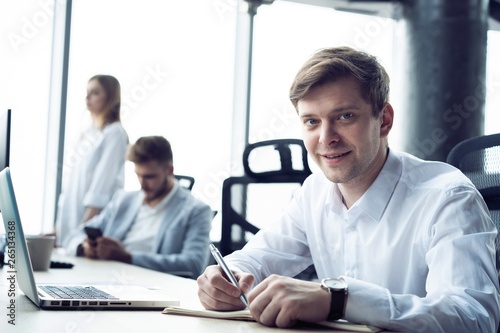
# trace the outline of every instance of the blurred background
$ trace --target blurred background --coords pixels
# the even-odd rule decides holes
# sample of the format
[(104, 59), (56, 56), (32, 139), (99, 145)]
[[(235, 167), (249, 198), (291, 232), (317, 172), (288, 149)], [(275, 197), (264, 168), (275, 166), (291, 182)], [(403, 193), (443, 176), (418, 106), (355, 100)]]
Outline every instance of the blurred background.
[[(85, 100), (88, 79), (96, 74), (110, 74), (119, 79), (122, 89), (122, 122), (132, 142), (143, 135), (163, 135), (172, 143), (176, 173), (193, 176), (196, 180), (192, 193), (220, 212), (222, 181), (230, 175), (242, 175), (241, 156), (246, 143), (281, 138), (301, 138), (299, 123), (294, 109), (288, 99), (288, 90), (299, 67), (314, 51), (325, 47), (347, 45), (377, 56), (391, 76), (391, 102), (394, 106), (396, 123), (389, 139), (392, 148), (411, 152), (423, 158), (436, 159), (448, 149), (432, 145), (441, 143), (414, 134), (423, 128), (442, 125), (429, 125), (421, 118), (456, 116), (451, 125), (473, 124), (473, 128), (452, 126), (457, 135), (468, 136), (500, 132), (500, 30), (494, 15), (498, 1), (464, 1), (469, 8), (462, 22), (447, 28), (446, 36), (440, 36), (436, 27), (448, 23), (443, 17), (455, 11), (438, 1), (273, 1), (213, 0), (168, 1), (162, 0), (77, 0), (73, 1), (35, 0), (1, 0), (0, 8), (0, 114), (12, 108), (11, 167), (20, 211), (27, 234), (52, 230), (58, 192), (57, 183), (78, 156), (73, 147), (81, 132), (90, 122)], [(448, 42), (449, 54), (435, 55), (437, 77), (423, 80), (417, 63), (424, 67), (434, 60), (433, 45)], [(132, 165), (126, 164), (126, 189), (139, 189)], [(439, 72), (445, 56), (450, 57), (456, 76)], [(253, 220), (272, 220), (274, 212), (255, 210), (251, 212)], [(215, 218), (211, 237), (216, 240), (220, 237), (220, 214)], [(435, 107), (415, 104), (432, 101), (444, 97)], [(469, 90), (458, 96), (452, 93), (465, 84)], [(264, 202), (281, 196), (274, 194), (256, 199)], [(485, 63), (485, 68), (470, 67), (474, 62)], [(62, 162), (56, 155), (61, 146), (64, 154)], [(483, 31), (473, 25), (486, 24)], [(434, 89), (431, 94), (420, 89)]]

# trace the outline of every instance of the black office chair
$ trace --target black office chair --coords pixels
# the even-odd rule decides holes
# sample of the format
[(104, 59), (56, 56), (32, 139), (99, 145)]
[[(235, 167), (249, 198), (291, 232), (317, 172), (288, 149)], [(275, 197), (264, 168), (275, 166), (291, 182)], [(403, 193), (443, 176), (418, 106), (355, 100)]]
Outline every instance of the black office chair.
[[(447, 162), (461, 170), (472, 182), (482, 195), (488, 207), (493, 221), (500, 232), (500, 134), (495, 134), (468, 139), (456, 145), (450, 152), (447, 158)], [(496, 248), (497, 252), (496, 261), (498, 275), (500, 279), (500, 234), (496, 237)]]
[[(220, 246), (221, 254), (226, 255), (243, 247), (247, 241), (247, 233), (254, 234), (260, 229), (247, 220), (247, 189), (253, 184), (291, 184), (296, 183), (299, 187), (311, 173), (307, 160), (307, 152), (301, 139), (279, 139), (260, 142), (248, 145), (245, 149), (243, 155), (243, 165), (246, 175), (238, 177), (230, 177), (224, 180), (222, 188), (222, 228)], [(273, 162), (263, 156), (266, 152), (271, 154), (278, 163), (280, 168), (269, 171), (257, 171), (251, 168), (251, 161), (264, 162), (267, 166)], [(296, 159), (294, 160), (292, 155), (300, 157), (301, 164), (299, 168), (294, 168), (294, 162), (300, 162)], [(260, 152), (261, 156), (251, 156)], [(272, 192), (273, 187), (269, 186)]]
[[(227, 178), (223, 183), (222, 190), (222, 223), (221, 240), (219, 246), (221, 252), (224, 256), (242, 248), (246, 243), (249, 237), (258, 232), (260, 228), (246, 219), (256, 211), (251, 208), (247, 209), (247, 199), (251, 196), (252, 190), (264, 184), (272, 184), (272, 186), (265, 186), (265, 194), (285, 190), (291, 196), (290, 187), (299, 187), (311, 173), (307, 160), (307, 152), (301, 139), (280, 139), (260, 142), (248, 145), (245, 149), (243, 155), (243, 165), (245, 172), (244, 176)], [(254, 164), (266, 164), (265, 171), (257, 171)], [(274, 208), (275, 202), (271, 197), (266, 203)], [(280, 166), (270, 171), (268, 166), (274, 164)], [(313, 268), (308, 268), (309, 275), (313, 273)], [(276, 193), (276, 199), (283, 196)]]
[(190, 190), (192, 190), (193, 187), (195, 182), (195, 179), (192, 177), (184, 175), (177, 175), (176, 173), (175, 177), (179, 182), (180, 185)]

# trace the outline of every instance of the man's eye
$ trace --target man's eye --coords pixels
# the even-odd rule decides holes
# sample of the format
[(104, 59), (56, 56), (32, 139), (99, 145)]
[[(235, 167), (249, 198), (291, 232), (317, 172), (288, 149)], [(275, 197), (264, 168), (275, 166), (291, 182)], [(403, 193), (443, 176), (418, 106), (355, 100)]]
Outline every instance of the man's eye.
[(346, 114), (342, 114), (339, 118), (340, 119), (346, 120), (352, 118), (354, 115), (351, 113), (344, 113)]
[(306, 125), (314, 125), (318, 123), (318, 121), (314, 119), (309, 119), (306, 121)]

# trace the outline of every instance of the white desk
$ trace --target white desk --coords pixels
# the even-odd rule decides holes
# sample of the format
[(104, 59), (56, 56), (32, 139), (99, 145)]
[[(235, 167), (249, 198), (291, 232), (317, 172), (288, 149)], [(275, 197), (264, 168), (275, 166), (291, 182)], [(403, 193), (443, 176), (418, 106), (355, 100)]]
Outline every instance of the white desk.
[[(104, 332), (112, 333), (133, 332), (159, 332), (206, 333), (215, 332), (219, 333), (274, 332), (282, 333), (291, 332), (333, 332), (332, 330), (313, 326), (304, 326), (286, 329), (269, 328), (254, 322), (249, 322), (165, 315), (158, 311), (120, 311), (114, 310), (92, 311), (77, 311), (41, 310), (19, 291), (16, 300), (16, 326), (8, 325), (7, 308), (9, 300), (7, 295), (8, 285), (6, 278), (6, 266), (0, 272), (0, 332), (34, 332), (67, 333)], [(167, 290), (174, 297), (180, 300), (182, 306), (188, 306), (199, 307), (196, 281), (165, 274), (117, 262), (87, 260), (86, 258), (61, 257), (54, 255), (53, 260), (72, 262), (76, 265), (71, 269), (51, 269), (46, 272), (35, 272), (36, 283), (103, 283), (121, 285), (137, 285), (154, 286)]]

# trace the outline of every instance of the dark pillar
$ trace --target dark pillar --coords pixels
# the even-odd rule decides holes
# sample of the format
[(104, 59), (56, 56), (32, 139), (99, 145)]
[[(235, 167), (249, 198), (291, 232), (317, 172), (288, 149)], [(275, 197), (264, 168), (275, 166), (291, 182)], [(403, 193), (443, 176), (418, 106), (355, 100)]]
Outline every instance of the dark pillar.
[(397, 45), (403, 49), (397, 52), (404, 58), (401, 78), (403, 83), (403, 109), (399, 111), (405, 121), (404, 150), (424, 159), (444, 161), (452, 147), (465, 139), (483, 134), (484, 122), (486, 51), (488, 7), (488, 0), (408, 0), (401, 2), (402, 10), (402, 23), (405, 34), (406, 45)]

